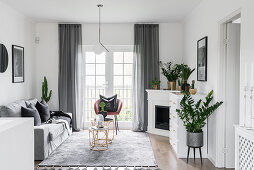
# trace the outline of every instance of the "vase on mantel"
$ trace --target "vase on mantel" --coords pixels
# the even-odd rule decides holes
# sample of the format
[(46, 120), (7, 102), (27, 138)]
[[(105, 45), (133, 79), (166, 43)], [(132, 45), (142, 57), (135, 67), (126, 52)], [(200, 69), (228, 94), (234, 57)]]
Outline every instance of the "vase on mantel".
[(176, 90), (176, 81), (168, 81), (168, 90)]
[(190, 86), (191, 85), (186, 82), (188, 81), (184, 81), (184, 82), (181, 87), (182, 91), (186, 91), (189, 92)]

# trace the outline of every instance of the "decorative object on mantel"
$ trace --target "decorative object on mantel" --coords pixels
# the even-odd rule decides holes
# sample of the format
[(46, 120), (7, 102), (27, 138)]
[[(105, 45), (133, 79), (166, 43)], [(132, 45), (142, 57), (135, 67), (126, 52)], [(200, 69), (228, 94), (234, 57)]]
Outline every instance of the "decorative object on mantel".
[(179, 64), (180, 72), (180, 76), (183, 81), (182, 87), (181, 85), (182, 91), (184, 91), (189, 92), (190, 86), (191, 85), (187, 83), (190, 76), (193, 72), (194, 72), (195, 68), (191, 70), (189, 66), (187, 65), (181, 64), (180, 66)]
[(154, 80), (152, 80), (152, 87), (154, 90), (158, 90), (160, 85), (161, 81), (157, 79), (157, 78), (156, 76)]
[(160, 65), (162, 72), (163, 75), (167, 78), (168, 82), (168, 90), (176, 90), (176, 80), (178, 79), (179, 75), (179, 70), (180, 72), (178, 65), (176, 65), (172, 66), (172, 62), (164, 63), (163, 64), (160, 60)]
[(183, 84), (181, 79), (179, 77), (178, 82), (178, 86), (177, 90), (180, 91), (182, 91), (181, 85)]
[(202, 128), (204, 127), (206, 123), (205, 124), (206, 119), (224, 102), (217, 102), (213, 105), (210, 106), (210, 103), (213, 99), (213, 91), (211, 91), (206, 97), (206, 101), (202, 101), (202, 99), (198, 100), (195, 104), (194, 100), (188, 92), (184, 92), (184, 96), (181, 101), (180, 104), (180, 109), (176, 110), (178, 114), (180, 119), (182, 120), (187, 132), (187, 139), (186, 143), (188, 147), (187, 162), (188, 164), (188, 160), (190, 148), (194, 148), (194, 160), (195, 158), (195, 148), (199, 148), (201, 160), (201, 164), (202, 162), (201, 147), (203, 147), (203, 132)]
[(24, 47), (19, 46), (15, 45), (12, 45), (12, 82), (15, 83), (23, 83), (24, 81)]
[(103, 115), (104, 119), (104, 121), (107, 116), (108, 112), (104, 110), (104, 107), (107, 105), (103, 102), (101, 102), (99, 106), (101, 109), (98, 114), (99, 114)]
[(4, 44), (0, 44), (0, 73), (4, 73), (7, 69), (8, 67), (8, 60), (9, 60), (8, 56), (8, 52)]
[(41, 99), (45, 101), (47, 104), (49, 102), (52, 95), (52, 91), (51, 89), (48, 95), (48, 84), (46, 76), (44, 76), (44, 81), (42, 83), (42, 95)]
[(207, 49), (208, 37), (205, 37), (201, 39), (197, 42), (197, 80), (200, 81), (207, 81)]
[(197, 93), (197, 89), (195, 87), (195, 80), (192, 80), (192, 82), (191, 87), (189, 91), (191, 95), (195, 95)]

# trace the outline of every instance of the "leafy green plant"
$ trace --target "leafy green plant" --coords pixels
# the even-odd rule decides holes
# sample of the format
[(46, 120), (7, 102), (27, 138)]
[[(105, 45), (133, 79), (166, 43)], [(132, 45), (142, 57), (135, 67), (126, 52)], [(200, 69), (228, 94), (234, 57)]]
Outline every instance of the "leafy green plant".
[(156, 76), (154, 80), (152, 80), (152, 88), (156, 87), (154, 86), (159, 86), (161, 82), (161, 81), (158, 80)]
[(195, 80), (192, 80), (191, 89), (195, 89)]
[(188, 81), (188, 79), (190, 76), (195, 70), (195, 68), (193, 69), (189, 69), (191, 68), (187, 65), (181, 64), (182, 65), (178, 65), (178, 66), (180, 70), (180, 77), (181, 77), (183, 81)]
[(185, 92), (183, 97), (180, 103), (180, 109), (178, 109), (176, 110), (181, 120), (182, 120), (187, 131), (193, 133), (198, 133), (203, 132), (202, 129), (205, 125), (206, 124), (205, 121), (223, 102), (218, 102), (210, 106), (210, 103), (213, 99), (213, 91), (211, 91), (206, 97), (206, 101), (202, 101), (201, 99), (197, 102), (195, 104), (194, 100), (189, 93)]
[(104, 108), (106, 105), (104, 102), (101, 102), (99, 106), (100, 107), (102, 112), (106, 111), (104, 109)]
[(168, 81), (176, 81), (179, 77), (179, 67), (176, 66), (178, 65), (174, 65), (173, 67), (172, 62), (164, 63), (163, 64), (160, 60), (160, 65), (162, 72), (162, 74), (166, 77)]
[(48, 83), (46, 78), (44, 75), (44, 81), (42, 83), (42, 95), (41, 99), (45, 101), (47, 103), (48, 103), (52, 95), (52, 91), (51, 89), (48, 96)]

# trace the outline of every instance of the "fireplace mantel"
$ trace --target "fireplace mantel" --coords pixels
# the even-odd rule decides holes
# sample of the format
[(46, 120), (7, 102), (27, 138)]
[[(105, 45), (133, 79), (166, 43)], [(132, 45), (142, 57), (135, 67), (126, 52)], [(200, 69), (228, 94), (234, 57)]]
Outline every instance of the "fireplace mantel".
[[(182, 122), (179, 118), (175, 110), (180, 108), (180, 102), (183, 96), (183, 94), (178, 91), (162, 90), (153, 90), (147, 89), (146, 91), (148, 95), (147, 94), (148, 106), (148, 133), (164, 136), (169, 137), (169, 141), (176, 154), (178, 158), (185, 158), (187, 157), (186, 134), (186, 130)], [(155, 128), (155, 107), (156, 105), (161, 106), (168, 106), (169, 108), (170, 130), (163, 130)], [(207, 128), (206, 125), (203, 129), (204, 133), (204, 147), (202, 148), (202, 152), (203, 158), (207, 158)], [(206, 95), (202, 94), (195, 94), (197, 95), (192, 95), (193, 99), (196, 101), (200, 99), (204, 99)], [(191, 153), (189, 158), (193, 157), (193, 153)]]

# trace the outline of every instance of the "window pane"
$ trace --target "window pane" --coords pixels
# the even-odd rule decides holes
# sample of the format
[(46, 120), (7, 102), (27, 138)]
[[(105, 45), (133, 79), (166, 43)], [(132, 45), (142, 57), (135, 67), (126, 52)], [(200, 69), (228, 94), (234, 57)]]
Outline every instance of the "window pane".
[(105, 63), (105, 52), (101, 53), (103, 54), (97, 55), (96, 56), (96, 63)]
[(96, 75), (105, 75), (105, 64), (96, 64)]
[(114, 63), (123, 63), (123, 52), (114, 52)]
[(124, 76), (124, 86), (127, 87), (131, 88), (132, 86), (132, 76)]
[(123, 64), (114, 64), (114, 75), (123, 75)]
[(86, 63), (95, 63), (95, 56), (94, 52), (86, 52), (85, 59)]
[(95, 85), (95, 76), (86, 76), (86, 86), (89, 86), (92, 87), (90, 86), (94, 87)]
[(133, 63), (133, 52), (125, 52), (124, 55), (124, 63)]
[(96, 76), (96, 85), (99, 89), (100, 88), (104, 87), (105, 81), (105, 76)]
[(124, 64), (124, 75), (132, 75), (132, 70), (133, 72), (132, 68), (132, 64)]
[(86, 75), (95, 75), (95, 64), (86, 64)]
[(117, 88), (123, 87), (123, 76), (114, 76), (114, 87)]

